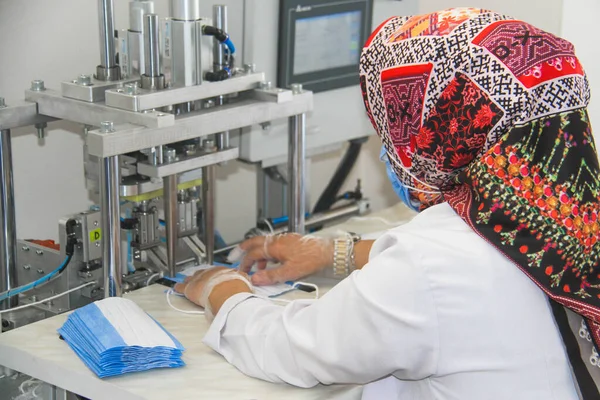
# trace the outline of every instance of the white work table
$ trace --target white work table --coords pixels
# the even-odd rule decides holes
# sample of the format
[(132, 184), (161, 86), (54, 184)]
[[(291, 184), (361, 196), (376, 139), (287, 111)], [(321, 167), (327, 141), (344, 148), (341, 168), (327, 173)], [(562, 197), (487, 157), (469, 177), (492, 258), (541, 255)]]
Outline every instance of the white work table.
[[(66, 321), (66, 314), (56, 316), (0, 335), (0, 365), (18, 371), (65, 390), (94, 400), (177, 399), (243, 400), (296, 399), (360, 399), (362, 387), (337, 385), (329, 386), (320, 385), (311, 389), (302, 389), (283, 384), (274, 384), (247, 377), (225, 361), (222, 357), (203, 344), (201, 340), (209, 326), (204, 316), (185, 314), (175, 311), (168, 306), (165, 297), (165, 286), (153, 285), (125, 295), (159, 322), (185, 346), (184, 360), (186, 364), (184, 368), (155, 370), (106, 379), (100, 379), (86, 367), (64, 341), (60, 340), (56, 331)], [(336, 229), (345, 229), (359, 233), (368, 233), (391, 228), (381, 220), (369, 219), (349, 221)], [(394, 221), (406, 221), (412, 217), (412, 212), (400, 205), (369, 216)], [(178, 308), (191, 310), (197, 307), (181, 297), (171, 296), (172, 303)], [(322, 293), (330, 289), (334, 281), (316, 277), (311, 280), (319, 285)], [(312, 298), (312, 294), (295, 291), (285, 294), (284, 299)]]

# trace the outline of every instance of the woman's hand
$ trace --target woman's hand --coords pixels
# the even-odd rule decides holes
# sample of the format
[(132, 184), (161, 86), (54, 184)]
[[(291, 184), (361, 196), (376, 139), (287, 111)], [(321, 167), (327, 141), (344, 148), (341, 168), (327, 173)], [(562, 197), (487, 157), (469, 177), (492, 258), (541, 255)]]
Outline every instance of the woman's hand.
[[(239, 272), (248, 273), (255, 264), (258, 270), (251, 278), (253, 285), (266, 285), (299, 279), (315, 273), (327, 267), (332, 265), (334, 248), (333, 240), (309, 236), (301, 236), (297, 234), (283, 234), (285, 235), (255, 237), (244, 242), (229, 255), (229, 262), (240, 262)], [(269, 261), (279, 262), (281, 266), (270, 269), (265, 269)]]
[(194, 275), (186, 278), (184, 282), (175, 285), (174, 290), (182, 294), (192, 302), (204, 308), (209, 319), (218, 312), (225, 301), (235, 294), (247, 292), (252, 293), (251, 285), (248, 284), (248, 276), (235, 270), (224, 267), (215, 267), (205, 270), (197, 271)]

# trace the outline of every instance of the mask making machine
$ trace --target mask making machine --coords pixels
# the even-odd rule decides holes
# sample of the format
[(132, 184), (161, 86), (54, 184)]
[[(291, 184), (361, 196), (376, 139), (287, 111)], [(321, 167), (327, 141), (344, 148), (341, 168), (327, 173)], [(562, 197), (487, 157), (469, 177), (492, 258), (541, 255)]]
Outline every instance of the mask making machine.
[[(225, 254), (232, 246), (215, 250), (215, 169), (221, 164), (240, 158), (239, 146), (249, 126), (267, 126), (273, 121), (288, 121), (287, 176), (272, 178), (285, 183), (283, 197), (287, 215), (285, 219), (261, 218), (263, 228), (276, 232), (299, 232), (366, 211), (369, 203), (360, 201), (306, 218), (305, 162), (306, 117), (313, 107), (313, 93), (297, 83), (275, 88), (252, 64), (236, 65), (235, 46), (227, 31), (227, 6), (214, 5), (212, 19), (200, 15), (200, 0), (170, 0), (170, 17), (161, 19), (155, 14), (153, 1), (130, 1), (128, 30), (114, 30), (113, 0), (98, 0), (100, 39), (100, 64), (95, 71), (61, 83), (60, 91), (47, 88), (42, 80), (33, 80), (23, 102), (9, 105), (0, 100), (0, 310), (15, 309), (1, 314), (2, 332), (76, 308), (107, 296), (120, 296), (125, 292), (143, 287), (164, 276), (173, 276), (185, 266), (214, 263), (216, 253)], [(59, 220), (59, 241), (17, 240), (11, 150), (11, 129), (33, 125), (42, 139), (48, 122), (60, 119), (80, 123), (84, 134), (84, 169), (88, 190), (98, 198), (97, 206)], [(15, 296), (6, 296), (22, 289), (24, 284), (32, 287)], [(260, 224), (246, 236), (262, 232)], [(229, 139), (232, 132), (240, 136), (237, 142)], [(263, 186), (263, 197), (269, 197), (269, 190)], [(354, 198), (362, 200), (359, 187)], [(70, 293), (45, 301), (64, 292)]]
[[(7, 330), (78, 307), (106, 296), (117, 296), (148, 284), (154, 277), (175, 275), (180, 268), (188, 264), (213, 263), (215, 243), (215, 169), (217, 165), (238, 158), (239, 150), (229, 144), (229, 131), (289, 117), (288, 200), (289, 198), (289, 231), (303, 232), (305, 223), (304, 160), (306, 115), (312, 108), (312, 93), (295, 84), (286, 89), (275, 88), (251, 65), (236, 66), (235, 47), (227, 33), (227, 8), (215, 5), (212, 19), (201, 16), (199, 0), (171, 0), (169, 18), (159, 20), (152, 1), (134, 1), (130, 3), (129, 29), (114, 36), (113, 0), (99, 0), (101, 62), (94, 73), (63, 82), (59, 91), (46, 88), (42, 80), (33, 80), (22, 104), (2, 104), (0, 111), (0, 219), (0, 293), (47, 277), (50, 282), (0, 302), (0, 309), (13, 308), (79, 287), (83, 288), (37, 306), (2, 314), (2, 329)], [(16, 239), (11, 150), (11, 129), (33, 124), (42, 137), (47, 124), (56, 118), (82, 123), (85, 136), (85, 174), (89, 189), (99, 195), (99, 207), (65, 217), (59, 223), (59, 244)], [(54, 276), (48, 277), (61, 264), (69, 264)]]

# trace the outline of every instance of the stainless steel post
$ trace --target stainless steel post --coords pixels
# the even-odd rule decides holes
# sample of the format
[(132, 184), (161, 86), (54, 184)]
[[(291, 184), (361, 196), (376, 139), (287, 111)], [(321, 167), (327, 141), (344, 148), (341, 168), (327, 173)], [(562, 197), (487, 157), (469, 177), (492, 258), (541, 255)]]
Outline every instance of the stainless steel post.
[(112, 81), (120, 79), (120, 70), (116, 61), (116, 54), (114, 32), (114, 15), (113, 0), (98, 0), (100, 39), (100, 64), (97, 68), (96, 78), (100, 80)]
[(152, 77), (158, 76), (161, 74), (160, 65), (159, 34), (159, 26), (158, 15), (154, 14), (148, 14), (144, 16), (144, 40), (145, 62), (145, 75)]
[(104, 280), (105, 297), (118, 297), (122, 296), (122, 267), (121, 260), (120, 199), (119, 195), (120, 185), (120, 169), (118, 156), (103, 158), (100, 178), (101, 182), (100, 189), (102, 224), (102, 236)]
[(170, 14), (173, 19), (187, 21), (197, 20), (201, 18), (200, 5), (200, 0), (170, 0)]
[(151, 0), (145, 1), (136, 0), (129, 3), (129, 29), (127, 33), (129, 66), (128, 75), (131, 76), (140, 76), (145, 73), (144, 42), (143, 37), (144, 15), (154, 13), (154, 2)]
[(178, 238), (178, 213), (177, 190), (178, 182), (177, 175), (172, 175), (164, 178), (163, 179), (164, 218), (165, 216), (166, 230), (167, 264), (169, 277), (174, 277), (176, 273), (175, 269), (176, 265), (176, 253)]
[[(215, 27), (227, 32), (228, 28), (227, 25), (227, 6), (223, 5), (213, 5), (213, 22)], [(213, 69), (216, 73), (225, 67), (224, 47), (218, 40), (214, 39), (213, 50)], [(216, 144), (218, 149), (221, 150), (229, 148), (230, 136), (229, 130), (216, 134)], [(216, 105), (219, 106), (224, 104), (224, 96), (219, 96), (216, 100)]]
[(216, 165), (213, 165), (202, 168), (202, 216), (204, 224), (204, 238), (206, 249), (206, 263), (211, 264), (214, 262), (215, 234), (215, 194), (216, 172)]
[(305, 228), (305, 216), (306, 204), (304, 171), (305, 173), (305, 148), (306, 126), (306, 118), (305, 114), (289, 117), (288, 161), (288, 202), (289, 232), (304, 234)]
[(141, 77), (141, 84), (142, 88), (147, 89), (159, 90), (164, 88), (165, 84), (161, 69), (160, 60), (159, 37), (159, 22), (158, 15), (154, 14), (146, 14), (144, 17), (144, 29), (143, 33), (144, 45), (144, 58), (145, 62), (144, 73)]
[[(16, 225), (15, 218), (14, 185), (12, 167), (12, 158), (10, 130), (1, 130), (0, 135), (0, 217), (1, 222), (0, 231), (0, 292), (14, 288), (16, 285)], [(18, 301), (16, 296), (0, 302), (0, 309), (4, 309), (16, 306)]]
[[(227, 32), (227, 6), (223, 5), (213, 5), (213, 22), (215, 27), (224, 31)], [(224, 50), (223, 46), (218, 40), (214, 39), (213, 56), (214, 70), (217, 71), (221, 70), (223, 68), (225, 60), (224, 54)]]

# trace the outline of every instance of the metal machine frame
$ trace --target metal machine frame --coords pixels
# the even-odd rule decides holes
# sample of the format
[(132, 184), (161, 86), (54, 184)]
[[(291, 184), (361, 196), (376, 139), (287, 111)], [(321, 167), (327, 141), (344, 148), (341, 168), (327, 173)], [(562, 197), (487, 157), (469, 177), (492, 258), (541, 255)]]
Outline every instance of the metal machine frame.
[[(143, 183), (133, 185), (133, 190), (147, 191), (162, 187), (166, 230), (166, 275), (175, 276), (179, 216), (177, 212), (179, 179), (188, 173), (197, 178), (193, 171), (202, 170), (202, 209), (205, 252), (203, 262), (212, 263), (214, 254), (215, 168), (217, 164), (238, 158), (239, 150), (228, 143), (228, 132), (234, 130), (287, 117), (289, 126), (288, 189), (289, 231), (303, 233), (305, 228), (305, 185), (304, 175), (306, 115), (313, 108), (313, 94), (294, 84), (289, 89), (273, 88), (265, 82), (264, 74), (255, 72), (252, 64), (233, 70), (229, 79), (213, 82), (200, 82), (202, 75), (198, 65), (206, 65), (205, 52), (206, 40), (199, 34), (200, 19), (195, 8), (199, 0), (171, 0), (171, 22), (197, 33), (195, 64), (172, 65), (174, 75), (194, 69), (196, 76), (194, 83), (163, 88), (165, 80), (160, 67), (160, 57), (156, 54), (159, 40), (156, 16), (150, 12), (144, 15), (143, 51), (143, 69), (138, 65), (142, 77), (126, 75), (133, 68), (121, 68), (115, 61), (116, 52), (112, 35), (114, 23), (112, 0), (98, 0), (101, 38), (101, 61), (94, 76), (84, 75), (63, 83), (60, 91), (46, 89), (43, 81), (33, 80), (30, 89), (25, 91), (25, 102), (7, 105), (0, 101), (0, 292), (16, 287), (21, 279), (32, 279), (27, 269), (17, 272), (17, 252), (22, 263), (34, 271), (38, 270), (28, 258), (32, 252), (49, 252), (55, 264), (63, 250), (53, 252), (34, 244), (17, 241), (11, 151), (11, 129), (34, 125), (42, 137), (48, 122), (62, 119), (84, 124), (87, 169), (98, 167), (98, 171), (86, 171), (86, 175), (99, 179), (97, 189), (99, 193), (102, 261), (101, 268), (75, 271), (66, 284), (72, 286), (96, 280), (97, 285), (85, 288), (89, 293), (82, 295), (91, 301), (102, 296), (121, 296), (123, 292), (123, 275), (120, 197), (129, 190), (122, 176), (131, 153), (139, 152), (152, 155), (146, 160), (138, 160), (135, 166), (136, 173), (147, 178)], [(79, 229), (77, 254), (85, 259), (84, 250), (89, 230), (85, 224), (89, 216), (84, 212), (75, 216)], [(169, 146), (184, 141), (197, 143), (193, 151), (185, 154), (167, 153)], [(226, 10), (217, 6), (214, 11), (215, 26), (226, 27)], [(65, 300), (52, 309), (55, 314), (79, 306), (82, 302)], [(218, 44), (214, 46), (215, 71), (223, 67), (223, 47)], [(17, 306), (17, 296), (0, 303), (0, 310)], [(20, 299), (26, 303), (35, 300), (35, 296)], [(18, 320), (11, 313), (9, 319)], [(48, 273), (40, 268), (39, 274)]]

